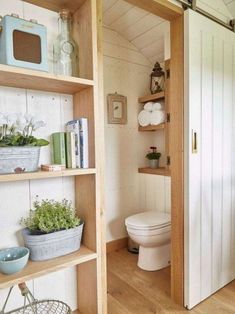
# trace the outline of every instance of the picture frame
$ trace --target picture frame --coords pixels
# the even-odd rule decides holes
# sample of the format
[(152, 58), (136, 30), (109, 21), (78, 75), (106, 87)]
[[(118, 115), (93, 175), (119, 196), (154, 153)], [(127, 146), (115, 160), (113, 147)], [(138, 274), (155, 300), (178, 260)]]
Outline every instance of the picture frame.
[(107, 96), (108, 108), (108, 123), (111, 124), (127, 124), (127, 97), (116, 93), (114, 94), (110, 94)]

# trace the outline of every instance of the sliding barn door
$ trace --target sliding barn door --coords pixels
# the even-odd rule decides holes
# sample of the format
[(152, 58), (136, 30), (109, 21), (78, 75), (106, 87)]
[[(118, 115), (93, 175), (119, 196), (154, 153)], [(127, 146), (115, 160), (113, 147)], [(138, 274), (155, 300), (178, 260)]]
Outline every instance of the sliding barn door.
[(185, 13), (185, 307), (191, 308), (227, 284), (235, 278), (235, 34), (212, 21), (190, 10)]

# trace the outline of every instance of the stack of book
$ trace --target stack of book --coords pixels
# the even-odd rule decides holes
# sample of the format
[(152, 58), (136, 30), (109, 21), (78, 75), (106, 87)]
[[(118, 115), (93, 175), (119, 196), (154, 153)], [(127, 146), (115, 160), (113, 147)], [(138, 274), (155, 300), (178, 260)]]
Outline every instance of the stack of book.
[(69, 121), (66, 125), (66, 132), (61, 132), (53, 133), (51, 137), (52, 149), (52, 155), (53, 163), (66, 166), (66, 168), (89, 168), (89, 162), (88, 139), (88, 122), (87, 118), (80, 118), (80, 119)]

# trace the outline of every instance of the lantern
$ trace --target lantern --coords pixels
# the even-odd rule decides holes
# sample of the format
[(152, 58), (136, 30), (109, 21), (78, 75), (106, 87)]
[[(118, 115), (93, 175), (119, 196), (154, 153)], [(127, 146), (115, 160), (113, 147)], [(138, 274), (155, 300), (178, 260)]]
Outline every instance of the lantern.
[(150, 77), (151, 77), (150, 82), (150, 88), (151, 94), (154, 94), (160, 92), (164, 90), (165, 76), (165, 74), (159, 63), (160, 62), (156, 62), (156, 64), (155, 64), (151, 74)]

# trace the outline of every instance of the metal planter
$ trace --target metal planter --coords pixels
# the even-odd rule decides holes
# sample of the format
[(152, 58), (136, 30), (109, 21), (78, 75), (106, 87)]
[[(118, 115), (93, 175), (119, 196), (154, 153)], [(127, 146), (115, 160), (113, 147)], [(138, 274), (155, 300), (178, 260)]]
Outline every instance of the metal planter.
[(41, 261), (50, 259), (72, 253), (80, 249), (82, 234), (84, 223), (81, 223), (79, 226), (66, 230), (59, 231), (47, 234), (37, 235), (32, 235), (27, 227), (22, 232), (25, 244), (25, 245), (30, 251), (30, 259), (34, 261)]
[(0, 174), (14, 173), (29, 172), (33, 172), (38, 171), (38, 167), (40, 154), (40, 148), (42, 147), (26, 146), (16, 146), (14, 147), (1, 147), (0, 150)]

